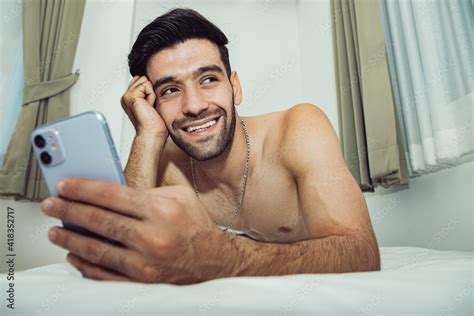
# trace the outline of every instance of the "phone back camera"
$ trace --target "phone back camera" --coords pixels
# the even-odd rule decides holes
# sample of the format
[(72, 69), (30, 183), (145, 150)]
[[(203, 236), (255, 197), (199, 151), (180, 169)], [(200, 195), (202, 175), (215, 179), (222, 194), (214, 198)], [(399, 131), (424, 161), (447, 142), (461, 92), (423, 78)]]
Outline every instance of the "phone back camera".
[(46, 140), (40, 135), (38, 135), (34, 137), (34, 144), (39, 148), (44, 148), (46, 144)]
[(62, 145), (60, 134), (58, 130), (51, 128), (42, 128), (34, 133), (31, 140), (32, 146), (39, 163), (43, 167), (53, 167), (60, 164), (64, 162), (65, 158), (65, 154), (64, 149)]
[(47, 152), (45, 151), (40, 154), (40, 156), (41, 162), (46, 165), (49, 165), (51, 163), (52, 159), (51, 155)]

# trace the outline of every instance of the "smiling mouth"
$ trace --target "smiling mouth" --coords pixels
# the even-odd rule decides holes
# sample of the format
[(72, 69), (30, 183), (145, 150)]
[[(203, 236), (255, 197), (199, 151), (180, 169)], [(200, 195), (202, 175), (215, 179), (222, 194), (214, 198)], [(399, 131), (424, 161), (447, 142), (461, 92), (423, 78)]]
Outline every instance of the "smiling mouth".
[(219, 122), (220, 116), (219, 116), (202, 124), (189, 126), (184, 128), (182, 128), (182, 130), (189, 134), (196, 134), (204, 132), (211, 128)]

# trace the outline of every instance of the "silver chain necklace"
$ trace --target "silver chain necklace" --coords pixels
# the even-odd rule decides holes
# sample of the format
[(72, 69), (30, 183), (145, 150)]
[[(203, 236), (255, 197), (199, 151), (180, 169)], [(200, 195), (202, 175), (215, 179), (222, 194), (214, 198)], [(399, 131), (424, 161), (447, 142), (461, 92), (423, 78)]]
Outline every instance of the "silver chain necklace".
[[(241, 120), (240, 123), (244, 133), (246, 144), (246, 158), (244, 166), (244, 177), (239, 199), (239, 203), (234, 213), (231, 221), (229, 226), (223, 230), (226, 231), (233, 226), (234, 222), (239, 214), (241, 210), (246, 190), (247, 182), (248, 178), (250, 153), (250, 143), (249, 138), (248, 131), (243, 120)], [(196, 195), (200, 200), (200, 196), (197, 183), (194, 165), (194, 159), (190, 156), (190, 162), (192, 178), (194, 189)]]

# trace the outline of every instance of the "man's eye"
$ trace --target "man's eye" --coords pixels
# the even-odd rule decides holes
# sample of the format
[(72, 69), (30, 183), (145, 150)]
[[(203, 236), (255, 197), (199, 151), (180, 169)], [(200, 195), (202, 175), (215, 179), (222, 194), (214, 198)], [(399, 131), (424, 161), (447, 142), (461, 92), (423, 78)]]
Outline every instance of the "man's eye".
[(168, 88), (162, 91), (161, 96), (168, 95), (172, 94), (178, 91), (178, 89), (174, 87), (169, 87), (171, 88)]
[(218, 80), (214, 77), (209, 77), (207, 78), (206, 78), (201, 82), (205, 84), (206, 83), (210, 83)]

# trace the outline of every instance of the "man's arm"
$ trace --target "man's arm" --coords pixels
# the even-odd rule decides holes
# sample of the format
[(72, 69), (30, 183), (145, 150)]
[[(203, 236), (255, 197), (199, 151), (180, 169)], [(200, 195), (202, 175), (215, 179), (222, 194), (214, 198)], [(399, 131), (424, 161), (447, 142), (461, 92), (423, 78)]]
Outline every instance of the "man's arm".
[(161, 137), (150, 134), (137, 134), (134, 139), (128, 161), (124, 172), (127, 180), (128, 186), (139, 189), (156, 188), (157, 180), (157, 171), (160, 157), (166, 142), (166, 137)]
[[(264, 243), (232, 235), (222, 232), (220, 245), (219, 257), (224, 259), (229, 268), (227, 276), (264, 276), (309, 273), (336, 273), (370, 271), (380, 271), (380, 263), (378, 251), (374, 249), (371, 242), (356, 234), (330, 236), (287, 244)], [(208, 274), (210, 280), (216, 277), (212, 274), (220, 272), (215, 270)]]
[(164, 122), (155, 108), (154, 108), (156, 97), (153, 91), (152, 85), (145, 76), (140, 77), (136, 76), (132, 80), (126, 92), (121, 99), (122, 106), (135, 128), (136, 132), (127, 164), (124, 172), (129, 186), (134, 188), (141, 189), (153, 188), (157, 186), (157, 172), (161, 154), (165, 145), (168, 133)]
[(282, 244), (262, 243), (221, 233), (217, 238), (224, 240), (219, 245), (225, 245), (217, 256), (228, 259), (227, 265), (233, 267), (232, 275), (276, 275), (296, 273), (317, 273), (371, 271), (380, 270), (380, 259), (377, 242), (371, 224), (365, 199), (359, 187), (347, 168), (341, 153), (337, 137), (328, 119), (320, 109), (311, 105), (300, 105), (289, 110), (284, 119), (281, 137), (281, 159), (294, 176), (298, 189), (298, 196), (305, 222), (311, 239), (290, 244)]

